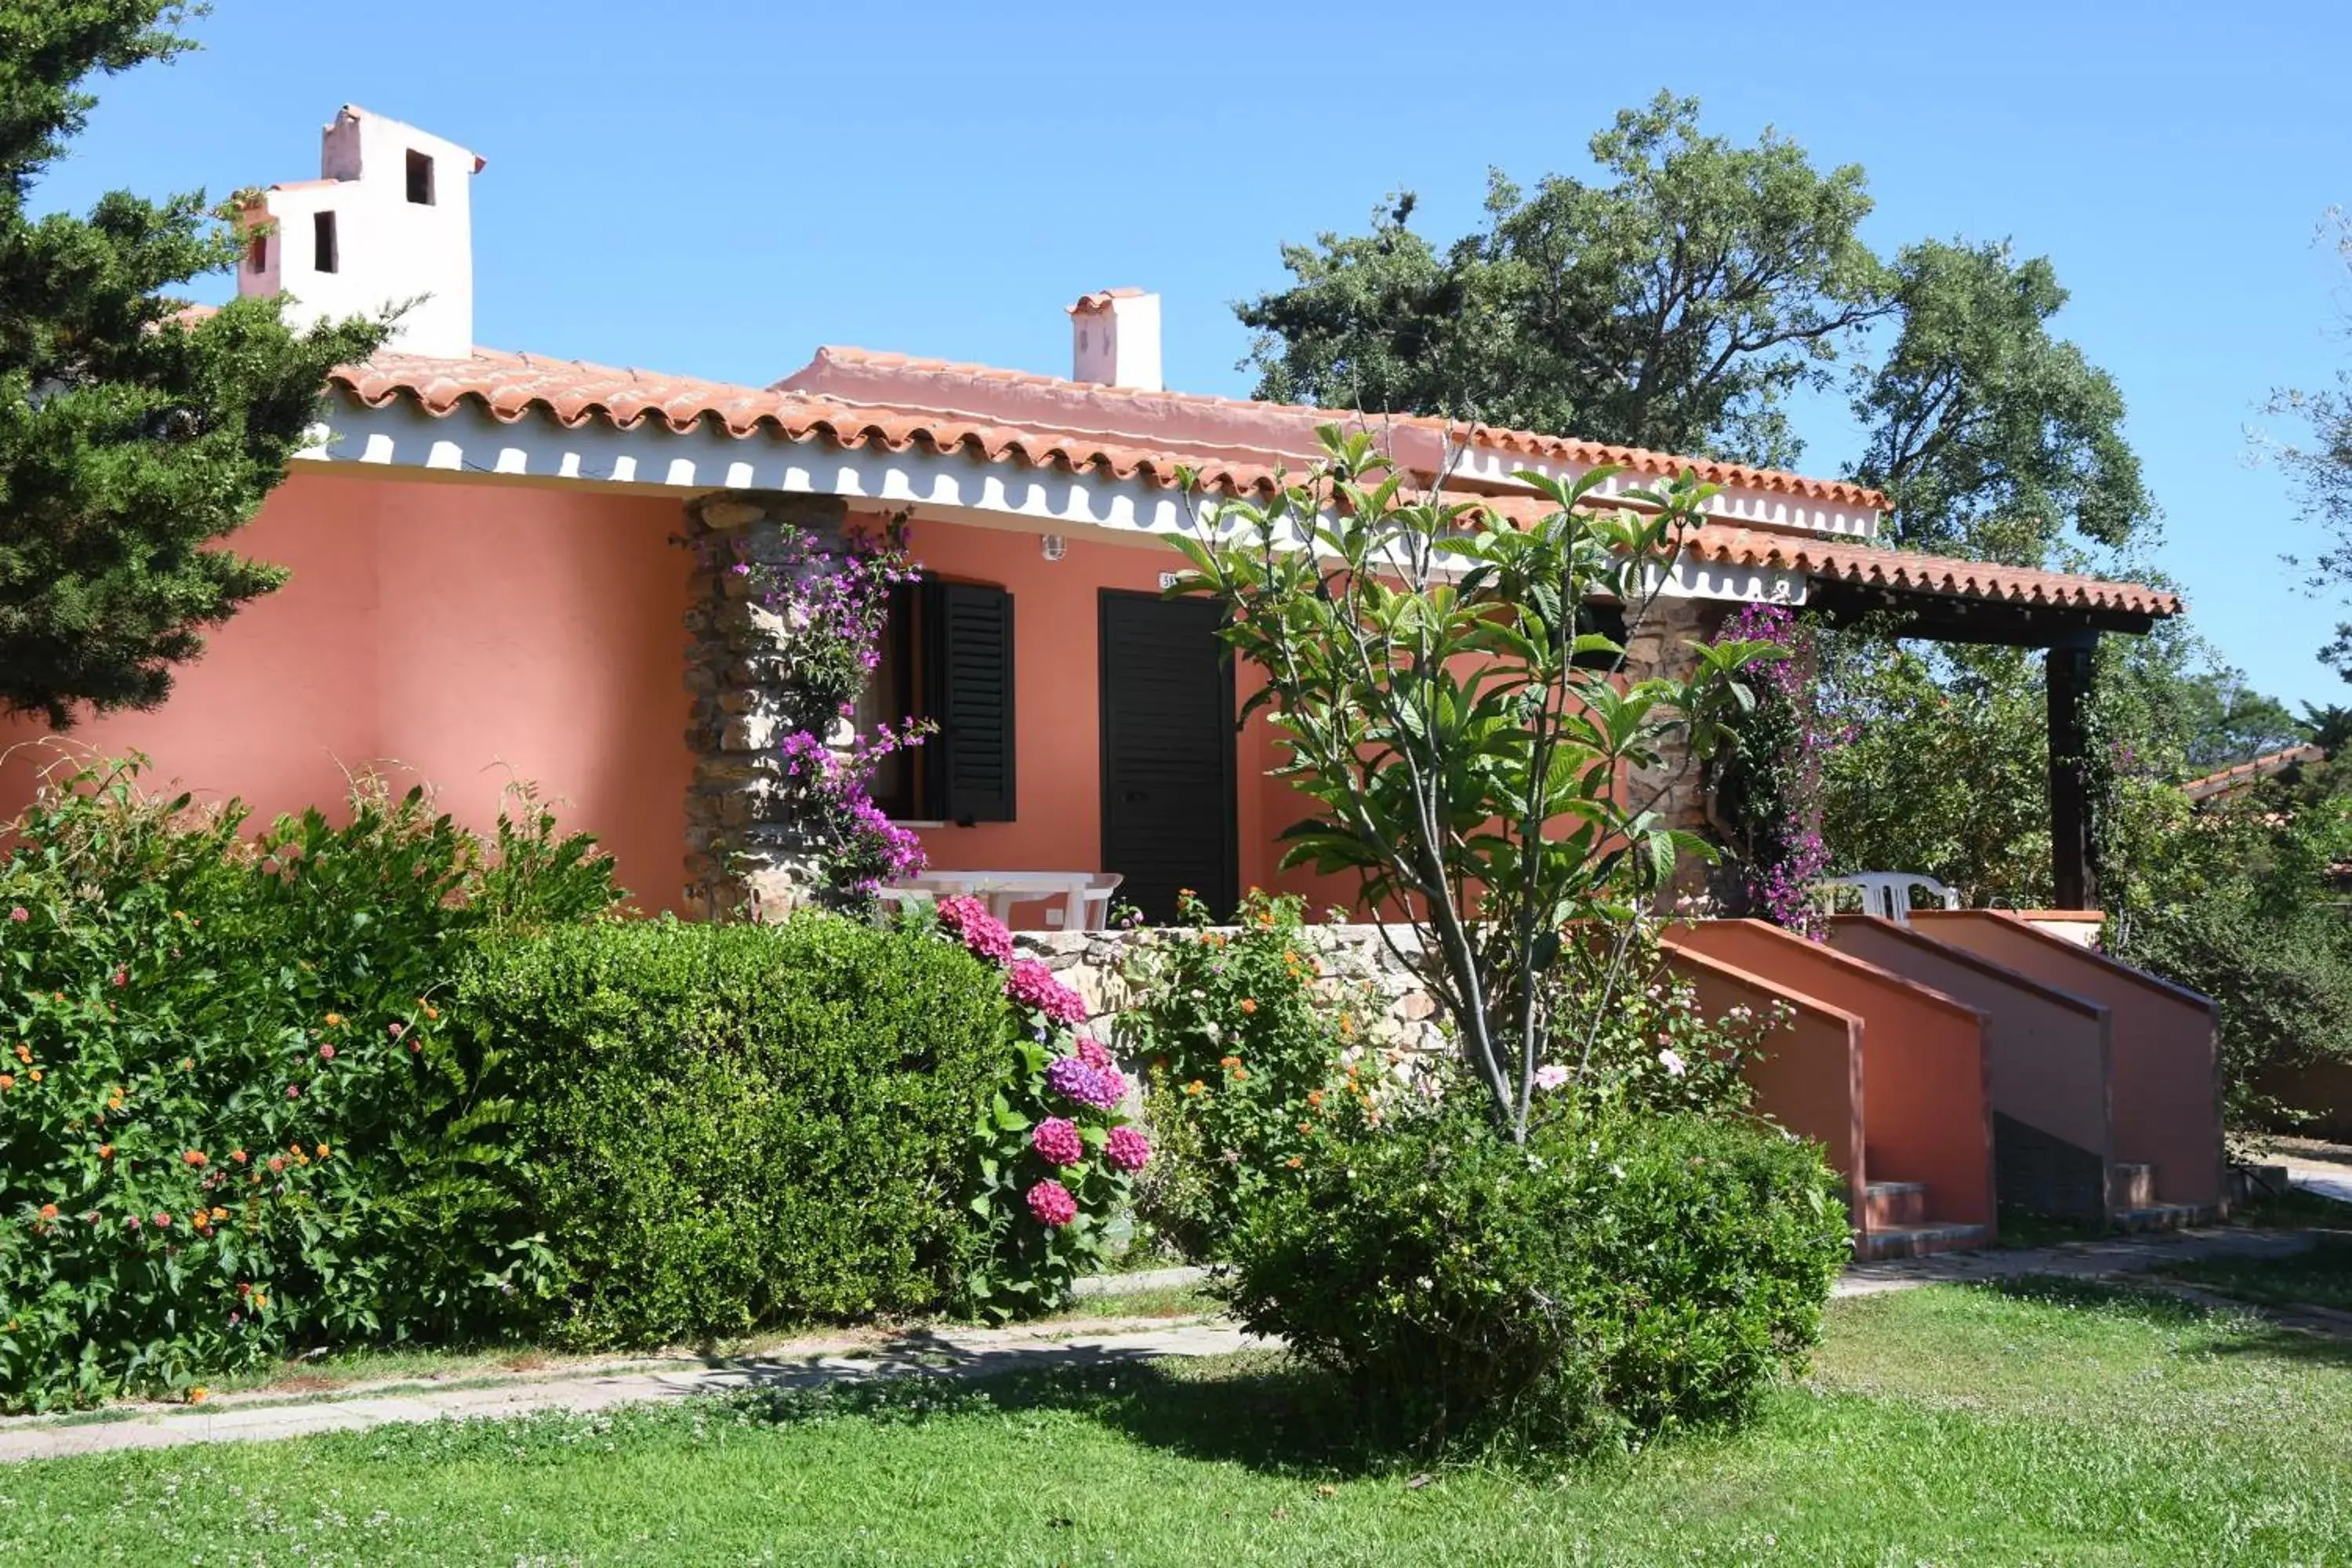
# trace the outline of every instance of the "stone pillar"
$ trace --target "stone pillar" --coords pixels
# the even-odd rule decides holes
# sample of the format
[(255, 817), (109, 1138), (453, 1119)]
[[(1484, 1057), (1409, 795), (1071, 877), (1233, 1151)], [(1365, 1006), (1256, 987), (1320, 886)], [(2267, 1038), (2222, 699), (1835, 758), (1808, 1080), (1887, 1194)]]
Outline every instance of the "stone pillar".
[(800, 711), (809, 701), (790, 681), (789, 628), (782, 616), (760, 602), (760, 577), (744, 567), (781, 568), (788, 528), (838, 542), (847, 519), (847, 501), (838, 497), (723, 490), (688, 502), (684, 541), (693, 553), (686, 680), (692, 702), (687, 742), (696, 762), (686, 810), (688, 885), (708, 917), (780, 918), (810, 899), (819, 884), (813, 862), (792, 823), (780, 742), (797, 729), (829, 734), (838, 715)]
[[(1686, 679), (1699, 662), (1690, 644), (1709, 640), (1741, 606), (1729, 601), (1664, 596), (1655, 602), (1640, 626), (1633, 629), (1627, 642), (1626, 672), (1633, 678)], [(1646, 800), (1662, 790), (1656, 805), (1670, 826), (1715, 838), (1702, 770), (1690, 757), (1686, 736), (1679, 732), (1665, 738), (1660, 748), (1662, 763), (1658, 769), (1637, 771), (1632, 779), (1635, 800)]]

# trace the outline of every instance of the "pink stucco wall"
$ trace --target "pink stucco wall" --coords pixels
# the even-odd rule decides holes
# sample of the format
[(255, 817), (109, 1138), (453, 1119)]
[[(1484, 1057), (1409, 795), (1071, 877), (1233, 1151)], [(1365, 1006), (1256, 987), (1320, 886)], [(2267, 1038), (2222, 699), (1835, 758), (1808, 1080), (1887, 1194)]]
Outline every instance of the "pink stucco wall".
[(1784, 1005), (1790, 1012), (1790, 1031), (1774, 1041), (1768, 1055), (1749, 1065), (1746, 1076), (1757, 1093), (1757, 1108), (1795, 1133), (1822, 1143), (1829, 1163), (1843, 1179), (1849, 1213), (1860, 1226), (1865, 1219), (1864, 1023), (1859, 1017), (1694, 950), (1669, 944), (1666, 950), (1672, 972), (1692, 984), (1703, 1013), (1717, 1018), (1741, 1005), (1761, 1014)]
[(1925, 1182), (1930, 1218), (1938, 1223), (1994, 1225), (1996, 1213), (1991, 1125), (1980, 1014), (1928, 987), (1759, 921), (1704, 921), (1670, 929), (1672, 942), (1863, 1019), (1865, 1156), (1870, 1180)]
[(2210, 1001), (1996, 911), (1913, 911), (1912, 921), (1923, 933), (2100, 1004), (2112, 1013), (2114, 1156), (2117, 1161), (2154, 1164), (2158, 1199), (2168, 1204), (2209, 1205), (2221, 1201), (2223, 1156), (2216, 1016)]
[[(108, 754), (140, 749), (154, 759), (153, 779), (217, 799), (236, 794), (266, 816), (341, 799), (345, 770), (380, 764), (403, 782), (429, 781), (445, 807), (476, 826), (493, 821), (510, 779), (540, 783), (565, 824), (592, 829), (615, 855), (622, 880), (647, 910), (681, 906), (688, 710), (682, 675), (687, 570), (670, 539), (681, 523), (675, 498), (296, 471), (235, 541), (240, 552), (290, 567), (291, 582), (212, 634), (203, 658), (180, 670), (173, 696), (161, 710), (84, 721), (69, 740)], [(22, 805), (45, 753), (37, 722), (0, 724), (0, 811)]]
[(1916, 928), (1873, 917), (1840, 915), (1830, 922), (1829, 940), (1837, 949), (1949, 994), (1984, 1014), (1993, 1110), (2112, 1162), (2110, 1017), (2107, 1009), (1959, 947), (1937, 942)]

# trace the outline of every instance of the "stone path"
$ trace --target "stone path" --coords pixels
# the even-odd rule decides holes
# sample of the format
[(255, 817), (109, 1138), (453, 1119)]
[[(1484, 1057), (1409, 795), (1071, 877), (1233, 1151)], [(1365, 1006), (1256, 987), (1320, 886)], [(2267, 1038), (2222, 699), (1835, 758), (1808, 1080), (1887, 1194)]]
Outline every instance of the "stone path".
[(1851, 1265), (1832, 1289), (1835, 1296), (1860, 1296), (1933, 1283), (1967, 1282), (2038, 1275), (2093, 1279), (2158, 1268), (2169, 1264), (2220, 1257), (2281, 1258), (2309, 1250), (2315, 1244), (2314, 1232), (2208, 1228), (2122, 1236), (2036, 1248), (1994, 1249)]
[[(130, 1405), (102, 1417), (21, 1417), (0, 1420), (0, 1462), (225, 1441), (264, 1440), (437, 1419), (509, 1416), (548, 1409), (583, 1411), (753, 1388), (787, 1388), (918, 1374), (978, 1377), (1037, 1367), (1093, 1365), (1151, 1358), (1217, 1356), (1269, 1345), (1228, 1323), (1199, 1320), (1169, 1323), (1112, 1322), (1086, 1326), (926, 1331), (877, 1341), (803, 1341), (758, 1357), (729, 1361), (636, 1362), (541, 1373), (498, 1373), (464, 1387), (415, 1383), (356, 1387), (298, 1402), (268, 1391), (216, 1396), (201, 1406)], [(1853, 1297), (1937, 1283), (2048, 1275), (2089, 1279), (2128, 1273), (2206, 1257), (2286, 1257), (2314, 1245), (2310, 1233), (2207, 1230), (2138, 1236), (2038, 1248), (1889, 1260), (1853, 1266), (1837, 1284), (1834, 1294)], [(1162, 1270), (1094, 1286), (1084, 1293), (1106, 1297), (1195, 1282), (1201, 1270)]]

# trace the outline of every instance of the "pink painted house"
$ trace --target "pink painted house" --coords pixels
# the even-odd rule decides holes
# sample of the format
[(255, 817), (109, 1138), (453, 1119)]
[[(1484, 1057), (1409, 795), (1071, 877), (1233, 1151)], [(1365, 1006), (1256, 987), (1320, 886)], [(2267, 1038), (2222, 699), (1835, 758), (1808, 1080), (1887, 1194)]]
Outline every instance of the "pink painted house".
[[(934, 865), (1117, 871), (1148, 913), (1181, 884), (1217, 896), (1276, 882), (1275, 835), (1295, 818), (1260, 727), (1232, 734), (1233, 687), (1202, 607), (1157, 598), (1187, 514), (1175, 470), (1192, 467), (1213, 493), (1247, 492), (1313, 459), (1315, 427), (1343, 414), (1172, 393), (1160, 384), (1160, 300), (1129, 289), (1086, 295), (1071, 306), (1072, 374), (1063, 377), (827, 346), (765, 388), (485, 349), (473, 344), (469, 222), (475, 153), (398, 122), (348, 107), (324, 130), (320, 179), (269, 187), (259, 199), (276, 229), (252, 245), (239, 289), (291, 293), (299, 314), (337, 315), (422, 297), (385, 353), (334, 375), (320, 439), (236, 546), (292, 569), (290, 584), (216, 631), (164, 709), (81, 724), (75, 743), (151, 753), (161, 777), (272, 812), (337, 796), (346, 769), (381, 763), (430, 781), (461, 817), (483, 820), (510, 779), (536, 780), (617, 854), (624, 879), (646, 908), (700, 909), (714, 896), (709, 849), (746, 735), (728, 732), (725, 670), (696, 669), (688, 618), (717, 591), (678, 543), (694, 509), (725, 497), (835, 516), (910, 510), (921, 563), (949, 593), (921, 596), (900, 644), (980, 675), (929, 697), (945, 757), (898, 793)], [(1660, 658), (1747, 601), (1909, 611), (1925, 632), (2060, 641), (2145, 627), (2179, 607), (2171, 595), (2142, 587), (1895, 552), (1874, 544), (1882, 498), (1855, 485), (1533, 434), (1407, 418), (1382, 422), (1396, 457), (1433, 478), (1446, 439), (1467, 444), (1450, 487), (1507, 498), (1521, 468), (1567, 475), (1614, 464), (1620, 489), (1692, 468), (1724, 489), (1676, 573)], [(20, 747), (0, 771), (0, 807), (24, 798), (39, 753)], [(885, 692), (919, 691), (913, 670), (885, 669)]]
[[(159, 780), (273, 813), (339, 798), (348, 770), (374, 765), (428, 781), (461, 819), (486, 825), (510, 781), (530, 780), (608, 847), (640, 906), (698, 913), (759, 890), (773, 746), (743, 654), (749, 611), (688, 542), (789, 520), (828, 526), (906, 510), (928, 579), (901, 604), (868, 716), (930, 718), (940, 731), (879, 792), (891, 813), (918, 828), (933, 867), (1118, 874), (1122, 898), (1163, 919), (1181, 886), (1225, 904), (1252, 884), (1348, 897), (1277, 871), (1276, 835), (1298, 817), (1263, 723), (1234, 731), (1237, 687), (1204, 605), (1159, 596), (1180, 560), (1166, 541), (1192, 524), (1177, 470), (1192, 469), (1210, 496), (1253, 493), (1314, 460), (1317, 427), (1348, 414), (1174, 393), (1160, 384), (1160, 300), (1130, 289), (1086, 294), (1071, 305), (1067, 376), (824, 346), (764, 387), (487, 349), (473, 342), (470, 214), (475, 153), (398, 122), (347, 107), (324, 132), (320, 179), (268, 188), (239, 289), (291, 294), (298, 312), (338, 316), (424, 296), (385, 353), (331, 377), (318, 439), (235, 547), (292, 569), (290, 583), (215, 632), (162, 710), (86, 721), (72, 745), (152, 755)], [(1633, 647), (1635, 662), (1666, 667), (1747, 602), (1900, 616), (1916, 635), (2048, 647), (2059, 901), (2092, 905), (2082, 781), (2069, 762), (2095, 637), (2142, 632), (2181, 605), (2149, 587), (1894, 551), (1877, 542), (1884, 499), (1853, 483), (1409, 416), (1376, 426), (1400, 464), (1446, 488), (1509, 503), (1522, 469), (1569, 477), (1608, 465), (1620, 492), (1691, 469), (1721, 489), (1675, 569), (1655, 632)], [(1858, 960), (1816, 960), (1805, 1010), (1826, 1041), (1818, 1083), (1787, 1088), (1853, 1157), (1858, 1215), (1990, 1223), (1990, 1119), (1972, 1011), (1942, 996), (1905, 999)], [(1693, 939), (1692, 962), (1725, 988), (1773, 983), (1770, 938)], [(7, 727), (0, 809), (15, 810), (54, 751), (37, 723)], [(1938, 1185), (1927, 1205), (1862, 1192), (1864, 1147), (1873, 1164)], [(1705, 803), (1686, 783), (1669, 809), (1702, 826)]]

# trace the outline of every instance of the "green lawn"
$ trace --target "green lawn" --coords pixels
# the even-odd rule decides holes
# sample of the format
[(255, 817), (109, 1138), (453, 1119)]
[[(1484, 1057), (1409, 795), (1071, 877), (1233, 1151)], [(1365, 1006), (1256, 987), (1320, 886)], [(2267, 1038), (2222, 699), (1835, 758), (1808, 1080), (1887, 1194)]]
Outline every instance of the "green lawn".
[(660, 1563), (1264, 1564), (1818, 1563), (2339, 1563), (2352, 1561), (2352, 1349), (2160, 1298), (2042, 1283), (2006, 1289), (1942, 1287), (1840, 1303), (1813, 1376), (1776, 1395), (1763, 1421), (1739, 1436), (1669, 1442), (1633, 1459), (1554, 1476), (1454, 1468), (1417, 1486), (1413, 1467), (1352, 1457), (1326, 1389), (1272, 1358), (1111, 1369), (1003, 1382), (983, 1389), (929, 1386), (435, 1427), (77, 1460), (0, 1470), (0, 1559), (161, 1563)]
[(2299, 1304), (2352, 1311), (2352, 1237), (2324, 1238), (2307, 1254), (2268, 1261), (2242, 1258), (2218, 1258), (2176, 1264), (2164, 1269), (2167, 1277), (2252, 1301), (2284, 1306)]

